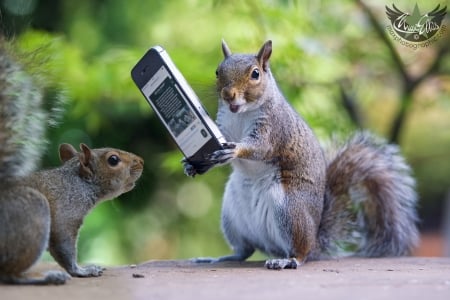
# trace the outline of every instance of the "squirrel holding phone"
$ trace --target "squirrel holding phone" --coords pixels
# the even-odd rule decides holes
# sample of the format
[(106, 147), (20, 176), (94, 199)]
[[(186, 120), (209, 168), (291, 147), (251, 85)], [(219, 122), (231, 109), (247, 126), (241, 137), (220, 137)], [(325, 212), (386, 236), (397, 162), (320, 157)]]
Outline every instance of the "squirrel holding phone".
[(101, 201), (113, 198), (132, 189), (143, 171), (143, 159), (129, 152), (111, 148), (91, 149), (82, 143), (80, 153), (68, 144), (60, 144), (59, 153), (63, 164), (57, 168), (35, 172), (33, 171), (43, 151), (45, 129), (48, 116), (43, 107), (41, 90), (8, 50), (6, 46), (6, 41), (0, 38), (0, 138), (0, 282), (15, 284), (64, 284), (70, 277), (65, 271), (51, 271), (43, 278), (27, 278), (23, 273), (33, 265), (47, 248), (58, 263), (72, 276), (84, 277), (101, 276), (103, 268), (95, 265), (82, 267), (77, 264), (77, 237), (84, 218), (93, 207)]
[[(220, 165), (231, 163), (232, 171), (225, 188), (221, 218), (222, 231), (234, 254), (218, 258), (198, 258), (196, 262), (245, 261), (257, 249), (270, 255), (265, 265), (270, 269), (295, 268), (309, 260), (348, 256), (376, 257), (408, 255), (418, 242), (415, 181), (397, 146), (387, 144), (368, 132), (358, 132), (333, 153), (325, 153), (311, 129), (298, 113), (292, 108), (280, 91), (268, 65), (272, 52), (272, 43), (269, 39), (256, 54), (232, 54), (226, 43), (222, 42), (223, 59), (216, 72), (219, 101), (217, 124), (228, 142), (209, 156), (208, 161)], [(195, 176), (195, 168), (184, 160), (185, 174)]]

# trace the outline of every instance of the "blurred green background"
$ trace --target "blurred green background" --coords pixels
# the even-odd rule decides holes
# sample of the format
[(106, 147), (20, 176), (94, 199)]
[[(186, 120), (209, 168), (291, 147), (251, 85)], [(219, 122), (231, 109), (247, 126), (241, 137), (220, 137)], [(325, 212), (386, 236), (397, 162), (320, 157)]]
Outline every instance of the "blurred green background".
[[(65, 110), (59, 125), (49, 129), (49, 150), (43, 162), (44, 167), (58, 166), (57, 149), (59, 143), (68, 142), (76, 145), (82, 142), (94, 147), (111, 146), (140, 154), (145, 159), (145, 171), (136, 189), (112, 201), (105, 202), (94, 209), (86, 219), (79, 238), (79, 258), (82, 263), (93, 262), (107, 265), (137, 263), (152, 259), (173, 259), (203, 256), (218, 256), (231, 253), (220, 232), (221, 197), (230, 167), (217, 168), (194, 179), (184, 176), (181, 162), (182, 156), (130, 78), (130, 70), (149, 47), (158, 44), (164, 46), (213, 117), (218, 106), (214, 88), (215, 70), (222, 57), (220, 44), (223, 37), (234, 52), (256, 52), (267, 38), (273, 40), (271, 67), (280, 87), (291, 103), (306, 119), (324, 144), (333, 135), (344, 137), (360, 127), (367, 128), (388, 139), (392, 139), (392, 127), (400, 108), (404, 108), (405, 116), (398, 136), (393, 140), (399, 143), (417, 178), (420, 201), (421, 231), (441, 232), (444, 202), (450, 186), (450, 60), (448, 52), (448, 16), (445, 22), (447, 30), (438, 41), (426, 47), (413, 50), (393, 41), (384, 28), (390, 23), (385, 14), (385, 7), (393, 1), (365, 1), (412, 79), (424, 74), (435, 61), (437, 65), (423, 81), (410, 91), (405, 88), (402, 74), (387, 44), (375, 30), (367, 12), (357, 1), (277, 0), (212, 1), (76, 0), (0, 0), (1, 20), (3, 30), (19, 53), (31, 55), (35, 72), (40, 76), (48, 92), (49, 103), (57, 94), (66, 96)], [(430, 11), (438, 4), (447, 5), (443, 0), (417, 0), (422, 13)], [(395, 0), (396, 7), (412, 11), (415, 1)], [(344, 104), (355, 108), (357, 118), (351, 118)]]

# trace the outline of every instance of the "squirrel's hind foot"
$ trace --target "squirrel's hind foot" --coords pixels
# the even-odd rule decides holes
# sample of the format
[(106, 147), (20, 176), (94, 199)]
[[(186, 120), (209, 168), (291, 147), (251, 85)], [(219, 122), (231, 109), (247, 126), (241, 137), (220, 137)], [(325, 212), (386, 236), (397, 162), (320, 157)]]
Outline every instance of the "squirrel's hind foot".
[(54, 270), (53, 271), (49, 271), (45, 273), (45, 278), (38, 278), (20, 277), (13, 276), (4, 278), (0, 278), (0, 281), (7, 284), (20, 285), (60, 285), (65, 284), (67, 280), (71, 279), (71, 277), (67, 272)]
[(44, 274), (46, 275), (44, 281), (48, 284), (60, 285), (66, 283), (66, 281), (71, 279), (71, 276), (67, 273), (63, 271), (49, 271)]
[(105, 268), (95, 265), (90, 265), (83, 267), (79, 267), (79, 266), (75, 269), (68, 272), (73, 276), (78, 277), (98, 277), (102, 275)]
[(275, 270), (288, 269), (295, 269), (300, 266), (303, 265), (295, 258), (281, 258), (279, 259), (272, 259), (266, 260), (265, 265), (267, 269)]

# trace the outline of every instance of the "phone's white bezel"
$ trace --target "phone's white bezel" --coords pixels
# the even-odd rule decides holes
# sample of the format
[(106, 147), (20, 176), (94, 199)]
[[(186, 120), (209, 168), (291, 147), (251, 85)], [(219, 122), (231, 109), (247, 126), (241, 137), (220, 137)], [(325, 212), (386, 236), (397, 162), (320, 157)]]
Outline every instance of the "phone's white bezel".
[(174, 140), (178, 145), (180, 149), (187, 158), (193, 156), (201, 151), (203, 147), (207, 145), (209, 140), (212, 138), (221, 144), (225, 143), (226, 141), (215, 122), (210, 117), (202, 105), (198, 97), (193, 90), (184, 77), (175, 65), (166, 51), (160, 46), (155, 46), (149, 51), (156, 51), (163, 63), (161, 66), (164, 66), (168, 75), (174, 79), (177, 83), (176, 89), (180, 92), (183, 99), (189, 107), (194, 112), (201, 123), (209, 133), (210, 138), (204, 141), (204, 143), (199, 146), (195, 146), (196, 150), (194, 151), (187, 146), (183, 144), (182, 139), (176, 137), (153, 102), (149, 98), (150, 94), (144, 93), (145, 86), (151, 82), (154, 77), (154, 74), (140, 88), (146, 99), (165, 126)]
[(225, 139), (219, 129), (217, 125), (210, 117), (202, 105), (198, 97), (186, 80), (182, 74), (178, 69), (168, 54), (163, 47), (159, 46), (151, 47), (156, 50), (173, 75), (176, 80), (180, 85), (183, 90), (186, 94), (188, 99), (191, 103), (197, 110), (202, 117), (206, 124), (205, 125), (211, 130), (213, 134), (220, 143), (225, 143)]

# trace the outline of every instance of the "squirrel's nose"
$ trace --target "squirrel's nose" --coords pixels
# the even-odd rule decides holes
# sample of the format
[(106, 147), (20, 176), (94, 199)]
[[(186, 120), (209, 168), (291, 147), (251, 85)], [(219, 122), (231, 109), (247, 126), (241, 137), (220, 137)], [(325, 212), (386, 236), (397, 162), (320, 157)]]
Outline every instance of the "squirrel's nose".
[(138, 157), (135, 159), (135, 163), (140, 165), (141, 166), (145, 165), (144, 164), (144, 160), (140, 157)]
[(236, 96), (236, 93), (235, 89), (226, 87), (222, 89), (221, 95), (224, 101), (230, 102), (234, 100)]

